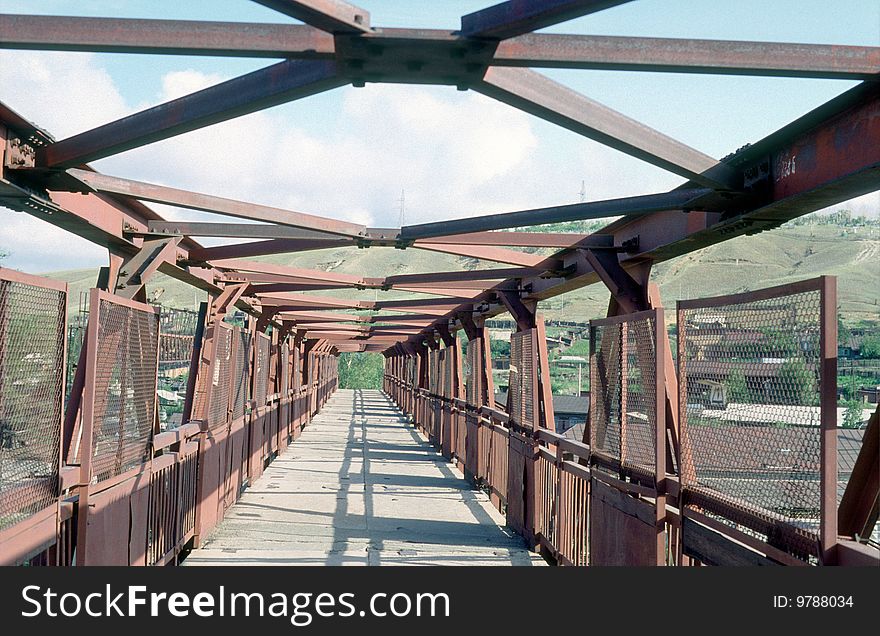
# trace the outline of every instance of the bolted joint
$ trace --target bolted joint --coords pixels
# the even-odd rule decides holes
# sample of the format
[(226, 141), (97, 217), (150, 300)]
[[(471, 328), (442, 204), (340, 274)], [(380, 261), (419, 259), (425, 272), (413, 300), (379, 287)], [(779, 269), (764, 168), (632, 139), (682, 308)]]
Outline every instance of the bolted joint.
[(14, 138), (8, 141), (6, 151), (4, 154), (4, 167), (11, 169), (19, 169), (34, 168), (36, 163), (36, 152), (35, 148), (28, 144), (23, 142), (18, 138)]

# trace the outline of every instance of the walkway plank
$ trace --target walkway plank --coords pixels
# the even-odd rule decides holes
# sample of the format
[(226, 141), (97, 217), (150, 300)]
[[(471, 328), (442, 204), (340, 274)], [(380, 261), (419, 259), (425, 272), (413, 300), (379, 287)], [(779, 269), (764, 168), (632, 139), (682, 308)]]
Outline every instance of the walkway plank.
[(545, 565), (543, 559), (526, 549), (522, 539), (504, 527), (504, 517), (493, 507), (484, 493), (473, 490), (461, 474), (420, 435), (380, 391), (338, 390), (295, 443), (268, 467), (264, 474), (229, 511), (201, 549), (192, 552), (183, 565), (525, 565)]

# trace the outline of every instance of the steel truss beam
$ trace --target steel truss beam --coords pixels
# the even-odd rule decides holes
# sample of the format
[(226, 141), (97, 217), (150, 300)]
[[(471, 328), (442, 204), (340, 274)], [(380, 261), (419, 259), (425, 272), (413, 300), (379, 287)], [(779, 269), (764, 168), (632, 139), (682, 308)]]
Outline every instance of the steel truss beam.
[(57, 168), (72, 167), (257, 111), (339, 87), (349, 82), (337, 74), (336, 64), (331, 61), (288, 60), (227, 81), (186, 96), (176, 99), (54, 143), (40, 150), (40, 165)]
[[(483, 246), (552, 248), (563, 249), (575, 246), (590, 245), (595, 248), (609, 248), (607, 237), (599, 235), (594, 235), (570, 233), (532, 232), (502, 231), (498, 232), (482, 231), (448, 236), (438, 236), (417, 240), (413, 246), (417, 247), (426, 244), (450, 244), (459, 245), (463, 244)], [(485, 221), (486, 215), (467, 220)], [(408, 226), (413, 229), (425, 226)]]
[[(880, 49), (876, 47), (789, 43), (529, 33), (499, 42), (490, 63), (494, 66), (724, 74), (841, 79), (875, 79), (880, 72)], [(222, 56), (333, 60), (337, 54), (334, 38), (330, 33), (310, 26), (284, 24), (72, 17), (0, 14), (0, 48), (38, 50), (85, 51), (120, 53)], [(387, 29), (377, 33), (368, 33), (360, 35), (376, 46), (408, 40), (444, 45), (468, 39), (442, 30)]]
[(252, 0), (257, 3), (331, 33), (353, 33), (368, 32), (370, 28), (370, 14), (364, 10), (341, 0)]
[(509, 38), (623, 4), (631, 0), (510, 0), (464, 16), (461, 20), (461, 31), (465, 36), (499, 39)]
[(147, 201), (251, 220), (265, 221), (349, 237), (354, 237), (366, 232), (365, 226), (298, 212), (254, 204), (142, 182), (105, 175), (83, 169), (68, 169), (67, 173), (90, 190)]
[(234, 223), (150, 221), (147, 225), (147, 234), (182, 235), (193, 237), (240, 238), (252, 239), (305, 240), (325, 240), (329, 243), (345, 242), (347, 239), (331, 233), (288, 226), (281, 226), (274, 224)]
[[(758, 142), (746, 147), (725, 162), (749, 177), (752, 194), (742, 200), (715, 200), (698, 211), (670, 210), (619, 219), (598, 232), (612, 237), (618, 246), (638, 239), (639, 248), (618, 262), (626, 270), (647, 262), (659, 262), (743, 235), (778, 226), (789, 219), (880, 189), (880, 83), (866, 82), (855, 87)], [(517, 282), (526, 292), (522, 299), (529, 301), (544, 300), (601, 280), (582, 252), (574, 250), (560, 256), (569, 273), (559, 278), (530, 277), (517, 281), (506, 281), (498, 287)], [(485, 318), (504, 312), (504, 307), (495, 297), (495, 290), (490, 290), (450, 311), (438, 321), (445, 323), (463, 313), (479, 312)], [(797, 157), (808, 157), (809, 161), (798, 164)], [(838, 143), (842, 135), (848, 140), (846, 144)]]
[(475, 90), (514, 107), (691, 180), (705, 187), (721, 190), (738, 190), (742, 188), (742, 178), (727, 166), (704, 154), (546, 77), (528, 69), (494, 67), (489, 69), (482, 82), (474, 86)]
[[(466, 237), (473, 233), (482, 233), (488, 230), (498, 230), (510, 227), (523, 227), (578, 220), (597, 219), (619, 216), (648, 215), (660, 211), (688, 208), (713, 191), (705, 188), (694, 188), (647, 195), (542, 208), (406, 226), (400, 230), (401, 239), (416, 241), (414, 246), (420, 247), (427, 243), (444, 244), (460, 237), (462, 243), (468, 243)], [(613, 247), (613, 240), (606, 235), (592, 234), (583, 241), (577, 241), (576, 246), (593, 247)], [(486, 233), (504, 236), (504, 232)]]
[(0, 14), (0, 48), (15, 49), (123, 53), (313, 59), (332, 59), (335, 52), (334, 38), (330, 33), (309, 26), (262, 23), (216, 22), (181, 20), (129, 19)]
[(352, 246), (357, 245), (352, 241), (343, 239), (332, 241), (324, 239), (279, 239), (274, 240), (199, 248), (190, 251), (190, 260), (195, 261), (204, 261), (234, 259), (275, 254), (301, 252)]
[(544, 256), (496, 247), (486, 247), (464, 244), (449, 244), (417, 243), (412, 246), (418, 249), (449, 254), (513, 265), (522, 268), (533, 268), (547, 260)]
[(548, 34), (525, 35), (498, 43), (492, 65), (543, 68), (598, 69), (602, 70), (721, 74), (839, 79), (876, 79), (880, 71), (880, 47), (850, 46), (765, 42)]

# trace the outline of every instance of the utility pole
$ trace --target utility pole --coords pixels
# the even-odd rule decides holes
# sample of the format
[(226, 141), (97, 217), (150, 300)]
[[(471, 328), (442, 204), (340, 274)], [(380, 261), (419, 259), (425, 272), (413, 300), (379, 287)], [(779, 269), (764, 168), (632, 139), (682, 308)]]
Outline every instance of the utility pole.
[(579, 193), (580, 197), (580, 202), (585, 204), (586, 200), (586, 194), (587, 194), (584, 180), (582, 180), (582, 182), (581, 189)]

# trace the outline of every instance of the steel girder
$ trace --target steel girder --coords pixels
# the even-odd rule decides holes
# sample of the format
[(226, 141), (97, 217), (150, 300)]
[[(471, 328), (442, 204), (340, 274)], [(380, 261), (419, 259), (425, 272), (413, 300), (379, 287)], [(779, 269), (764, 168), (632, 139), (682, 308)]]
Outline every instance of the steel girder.
[[(771, 43), (534, 34), (535, 29), (613, 6), (623, 2), (515, 0), (464, 17), (461, 32), (409, 29), (371, 30), (368, 13), (338, 0), (277, 0), (260, 2), (312, 26), (13, 16), (0, 16), (0, 47), (13, 48), (262, 56), (282, 55), (289, 60), (59, 142), (0, 105), (5, 163), (0, 189), (0, 202), (42, 217), (127, 257), (216, 294), (231, 284), (244, 293), (239, 306), (263, 305), (269, 312), (349, 308), (423, 312), (408, 318), (432, 334), (457, 316), (490, 315), (518, 302), (525, 306), (598, 280), (596, 266), (626, 268), (668, 258), (727, 238), (775, 226), (790, 218), (878, 188), (878, 87), (880, 48)], [(471, 88), (688, 178), (689, 183), (668, 193), (532, 210), (395, 229), (378, 229), (109, 177), (86, 171), (58, 170), (347, 83), (360, 84), (367, 81), (429, 82)], [(869, 80), (758, 143), (719, 162), (530, 71), (510, 67), (528, 66), (864, 79)], [(346, 245), (412, 247), (495, 260), (515, 266), (473, 276), (448, 273), (369, 279), (305, 271), (248, 271), (223, 266), (222, 259)], [(138, 200), (155, 201), (273, 223), (269, 226), (167, 223)], [(447, 297), (389, 301), (353, 301), (280, 292), (285, 288), (306, 290), (343, 286), (406, 290)], [(624, 214), (597, 235), (528, 235), (487, 230)], [(255, 244), (203, 248), (189, 237), (205, 235), (271, 239)], [(551, 247), (563, 250), (549, 257), (500, 248), (504, 246)], [(473, 297), (472, 290), (482, 279), (489, 288)], [(155, 260), (144, 250), (162, 245)], [(182, 236), (176, 245), (154, 240)], [(406, 316), (386, 316), (398, 325)]]

